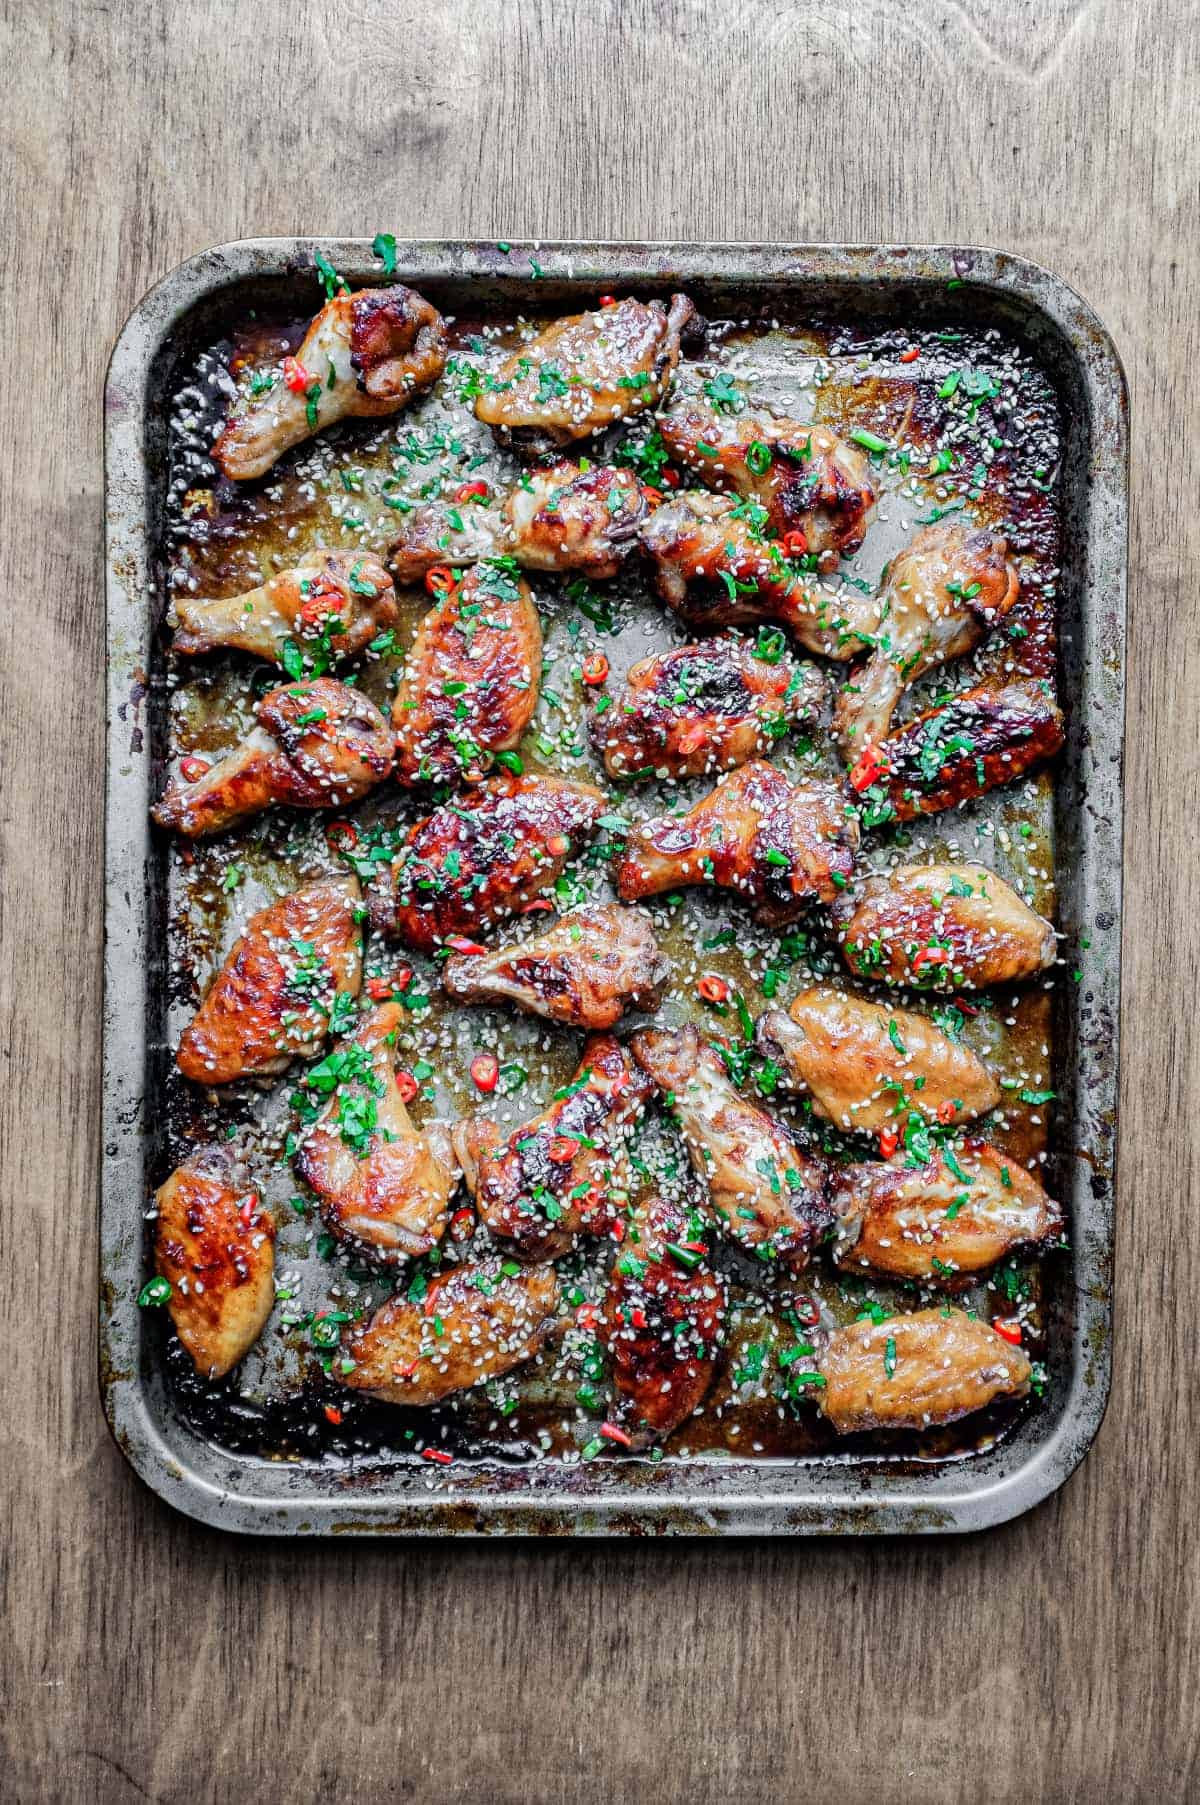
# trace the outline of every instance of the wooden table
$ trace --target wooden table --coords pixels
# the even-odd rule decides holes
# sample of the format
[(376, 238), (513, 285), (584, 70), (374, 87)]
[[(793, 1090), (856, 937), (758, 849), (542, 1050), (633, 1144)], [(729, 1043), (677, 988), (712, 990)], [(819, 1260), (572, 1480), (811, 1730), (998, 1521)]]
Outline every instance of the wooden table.
[[(0, 1092), (0, 1321), (4, 1326), (3, 1797), (7, 1800), (546, 1800), (1122, 1801), (1197, 1797), (1198, 1536), (1195, 1289), (1200, 1278), (1197, 992), (1200, 934), (1192, 841), (1200, 713), (1200, 441), (1191, 384), (1198, 345), (1199, 9), (1185, 0), (992, 0), (987, 4), (606, 0), (325, 0), (318, 6), (202, 0), (179, 6), (8, 0), (3, 18), (6, 260), (3, 431), (3, 865), (0, 1014), (7, 1081)], [(180, 258), (211, 242), (262, 233), (367, 234), (986, 242), (1044, 261), (1084, 291), (1115, 333), (1131, 377), (1136, 435), (1128, 770), (1126, 982), (1117, 1382), (1100, 1443), (1065, 1491), (1026, 1520), (971, 1541), (914, 1543), (248, 1544), (196, 1528), (140, 1488), (106, 1435), (93, 1374), (101, 908), (102, 655), (100, 396), (111, 339), (140, 293)]]

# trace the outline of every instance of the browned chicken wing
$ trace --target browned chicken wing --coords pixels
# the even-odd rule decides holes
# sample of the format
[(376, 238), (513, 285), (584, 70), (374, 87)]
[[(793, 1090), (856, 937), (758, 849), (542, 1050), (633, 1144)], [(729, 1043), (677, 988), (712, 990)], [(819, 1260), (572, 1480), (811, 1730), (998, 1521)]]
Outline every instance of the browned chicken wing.
[(480, 933), (523, 908), (553, 886), (572, 855), (592, 834), (606, 803), (602, 793), (591, 785), (546, 777), (496, 777), (480, 785), (460, 801), (446, 805), (412, 827), (399, 854), (373, 881), (370, 896), (371, 919), (377, 930), (423, 951), (432, 951), (450, 935)]
[(667, 307), (658, 299), (645, 304), (629, 298), (597, 311), (561, 318), (508, 358), (475, 403), (476, 417), (498, 430), (503, 441), (541, 456), (657, 405), (668, 389), (679, 358), (681, 336), (696, 315), (689, 298), (676, 293)]
[(721, 413), (694, 399), (672, 409), (660, 422), (660, 432), (670, 456), (709, 489), (733, 492), (764, 507), (773, 536), (800, 535), (805, 543), (796, 547), (799, 553), (846, 555), (860, 547), (876, 500), (865, 452), (822, 427), (785, 418)]
[(636, 1450), (663, 1439), (701, 1406), (714, 1378), (716, 1356), (723, 1338), (727, 1294), (724, 1280), (704, 1262), (686, 1208), (653, 1192), (639, 1201), (609, 1279), (599, 1330), (608, 1354), (618, 1401), (613, 1416)]
[(221, 1378), (240, 1362), (259, 1337), (274, 1303), (274, 1222), (261, 1207), (229, 1143), (200, 1146), (156, 1192), (155, 1271), (171, 1285), (168, 1309), (177, 1333), (202, 1378)]
[(629, 902), (683, 885), (707, 883), (734, 890), (754, 905), (755, 919), (778, 926), (795, 919), (814, 902), (831, 902), (850, 879), (859, 838), (858, 823), (838, 787), (826, 782), (793, 784), (769, 764), (756, 760), (722, 779), (714, 790), (683, 816), (661, 816), (642, 823), (630, 833), (615, 873), (620, 896)]
[(614, 576), (635, 545), (649, 505), (632, 471), (562, 461), (545, 470), (533, 470), (496, 506), (433, 502), (418, 508), (407, 518), (403, 535), (392, 549), (391, 564), (398, 581), (411, 585), (436, 566), (470, 564), (505, 555), (524, 568), (546, 572), (576, 571), (597, 580)]
[(840, 1171), (831, 1196), (837, 1221), (836, 1262), (846, 1270), (936, 1283), (953, 1290), (1021, 1246), (1042, 1241), (1062, 1228), (1061, 1211), (1034, 1176), (994, 1146), (979, 1140), (953, 1153), (941, 1153), (924, 1165), (909, 1167), (901, 1160), (847, 1166)]
[(313, 883), (271, 904), (250, 917), (192, 1022), (183, 1033), (176, 1061), (184, 1076), (203, 1085), (225, 1084), (241, 1078), (274, 1075), (284, 1070), (294, 1057), (311, 1057), (324, 1041), (337, 995), (357, 996), (361, 980), (361, 934), (354, 916), (360, 901), (357, 881), (352, 878)]
[(192, 781), (172, 780), (151, 815), (158, 824), (193, 838), (220, 832), (240, 820), (275, 805), (311, 810), (344, 807), (359, 800), (391, 773), (394, 737), (378, 707), (356, 689), (328, 677), (275, 688), (264, 696), (255, 710), (259, 724), (236, 749)]
[(1056, 937), (1052, 924), (1035, 912), (987, 866), (935, 864), (902, 867), (866, 882), (857, 903), (846, 902), (840, 930), (842, 956), (853, 972), (883, 982), (936, 991), (982, 988), (1031, 977), (1055, 963)]
[(857, 597), (847, 608), (851, 627), (874, 649), (864, 663), (850, 672), (836, 702), (834, 730), (848, 759), (886, 738), (901, 695), (923, 673), (972, 650), (1018, 601), (1019, 581), (1002, 536), (953, 524), (926, 526), (892, 562), (876, 597)]
[(893, 1124), (901, 1113), (915, 1110), (927, 1119), (949, 1124), (970, 1120), (998, 1106), (1001, 1089), (977, 1055), (942, 1032), (928, 1017), (913, 1011), (893, 1009), (827, 986), (814, 986), (796, 997), (788, 1014), (772, 1009), (757, 1024), (757, 1044), (767, 1057), (777, 1063), (784, 1086), (811, 1094), (814, 1113), (845, 1130), (874, 1133)]
[(764, 640), (762, 651), (736, 637), (724, 636), (681, 647), (638, 663), (628, 672), (626, 692), (614, 706), (596, 714), (592, 727), (610, 776), (696, 777), (730, 770), (764, 754), (792, 726), (813, 720), (825, 695), (824, 679), (811, 666), (798, 666), (782, 655), (778, 644)]
[(316, 550), (304, 555), (293, 568), (277, 573), (266, 584), (235, 596), (216, 598), (177, 597), (174, 604), (178, 625), (172, 642), (177, 653), (193, 655), (228, 646), (281, 664), (290, 638), (302, 658), (311, 650), (327, 650), (336, 658), (349, 658), (366, 649), (374, 638), (397, 621), (397, 609), (393, 581), (377, 558), (361, 552)]
[(831, 1333), (818, 1362), (826, 1385), (816, 1393), (822, 1412), (841, 1434), (877, 1429), (915, 1429), (951, 1422), (984, 1407), (999, 1395), (1025, 1395), (1032, 1371), (1027, 1357), (988, 1326), (956, 1309), (934, 1308), (878, 1322), (863, 1320)]
[(447, 962), (442, 976), (447, 993), (462, 1002), (508, 1002), (525, 1011), (592, 1032), (612, 1027), (627, 1010), (655, 1010), (671, 967), (659, 950), (649, 918), (642, 911), (613, 904), (579, 909), (544, 932), (519, 944), (497, 949), (454, 954)]
[(833, 1221), (826, 1196), (825, 1164), (802, 1149), (787, 1129), (738, 1093), (717, 1054), (691, 1025), (678, 1032), (649, 1029), (637, 1033), (630, 1042), (635, 1059), (653, 1080), (679, 1122), (694, 1170), (704, 1181), (724, 1233), (762, 1260), (777, 1261), (790, 1269), (802, 1269)]
[(425, 617), (406, 659), (403, 677), (393, 703), (392, 716), (396, 737), (396, 777), (405, 785), (480, 779), (492, 765), (494, 753), (516, 747), (536, 709), (542, 664), (540, 620), (527, 585), (501, 564), (484, 563), (466, 573)]
[(943, 706), (919, 715), (878, 746), (880, 770), (895, 820), (908, 821), (967, 801), (1018, 778), (1056, 754), (1064, 743), (1063, 717), (1044, 684), (1028, 681), (1003, 685), (985, 684), (956, 696)]
[(531, 1266), (511, 1274), (499, 1258), (455, 1266), (431, 1282), (420, 1304), (397, 1295), (382, 1306), (367, 1324), (353, 1331), (343, 1346), (355, 1364), (350, 1372), (336, 1369), (341, 1384), (383, 1402), (415, 1407), (431, 1405), (451, 1394), (504, 1374), (534, 1357), (555, 1326), (559, 1297), (558, 1279), (552, 1265)]
[(544, 1113), (506, 1136), (495, 1122), (479, 1117), (459, 1123), (453, 1141), (469, 1190), (488, 1229), (527, 1259), (556, 1258), (572, 1248), (581, 1235), (605, 1233), (628, 1196), (627, 1143), (644, 1110), (652, 1088), (612, 1036), (595, 1036), (586, 1044), (577, 1073)]
[(411, 1121), (397, 1081), (395, 1043), (404, 1012), (399, 1004), (390, 1001), (369, 1012), (352, 1035), (303, 1075), (299, 1096), (309, 1107), (329, 1098), (316, 1122), (301, 1131), (295, 1172), (320, 1198), (322, 1214), (334, 1232), (387, 1260), (419, 1257), (436, 1245), (445, 1231), (449, 1200), (459, 1176), (446, 1124), (435, 1121), (419, 1132)]
[(446, 331), (441, 315), (415, 291), (398, 284), (390, 288), (338, 294), (314, 317), (295, 355), (267, 391), (227, 424), (211, 454), (227, 477), (246, 481), (264, 475), (284, 452), (344, 417), (381, 417), (396, 413), (440, 375), (446, 362)]

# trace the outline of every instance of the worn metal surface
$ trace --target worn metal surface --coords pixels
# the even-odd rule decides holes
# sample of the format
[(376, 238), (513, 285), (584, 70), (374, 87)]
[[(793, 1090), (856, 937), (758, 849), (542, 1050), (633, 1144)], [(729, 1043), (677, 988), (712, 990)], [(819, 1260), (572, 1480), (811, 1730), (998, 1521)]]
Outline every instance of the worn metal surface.
[[(108, 900), (101, 1318), (102, 1379), (110, 1425), (137, 1471), (163, 1495), (202, 1520), (241, 1530), (322, 1533), (800, 1533), (839, 1530), (927, 1532), (981, 1527), (1011, 1517), (1056, 1489), (1083, 1456), (1103, 1415), (1109, 1376), (1120, 893), (1120, 827), (1126, 507), (1126, 405), (1121, 368), (1108, 336), (1085, 304), (1053, 276), (1022, 260), (977, 250), (544, 245), (536, 248), (538, 308), (609, 288), (702, 282), (709, 291), (759, 301), (775, 293), (816, 309), (891, 312), (910, 318), (946, 304), (947, 280), (964, 322), (998, 324), (1029, 346), (1058, 387), (1065, 426), (1061, 687), (1070, 737), (1055, 774), (1059, 923), (1073, 940), (1086, 925), (1078, 984), (1059, 999), (1056, 1185), (1072, 1216), (1072, 1255), (1050, 1302), (1050, 1398), (999, 1447), (938, 1471), (891, 1472), (847, 1456), (837, 1460), (494, 1469), (352, 1471), (231, 1456), (194, 1437), (174, 1416), (144, 1341), (144, 1316), (135, 1308), (156, 1125), (146, 1114), (165, 1056), (163, 891), (146, 824), (154, 740), (145, 715), (160, 589), (153, 563), (164, 463), (165, 403), (182, 355), (234, 307), (283, 298), (319, 249), (355, 282), (378, 277), (366, 243), (253, 241), (206, 252), (167, 277), (132, 315), (113, 355), (107, 395), (109, 678)], [(519, 304), (532, 278), (527, 247), (402, 244), (397, 278), (465, 289), (473, 300)]]

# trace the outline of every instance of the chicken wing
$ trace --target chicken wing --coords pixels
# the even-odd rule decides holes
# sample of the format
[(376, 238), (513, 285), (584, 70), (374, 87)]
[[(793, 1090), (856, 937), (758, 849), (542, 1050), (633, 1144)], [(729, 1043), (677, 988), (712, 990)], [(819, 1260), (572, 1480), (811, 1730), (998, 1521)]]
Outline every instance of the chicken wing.
[(793, 1270), (803, 1268), (833, 1221), (826, 1195), (825, 1163), (803, 1150), (787, 1129), (738, 1093), (717, 1054), (691, 1025), (678, 1032), (646, 1029), (633, 1036), (630, 1045), (635, 1059), (663, 1094), (681, 1127), (693, 1167), (707, 1186), (711, 1203), (725, 1234), (764, 1261), (776, 1261)]
[(612, 1418), (628, 1434), (631, 1446), (637, 1450), (664, 1439), (701, 1406), (714, 1378), (717, 1353), (723, 1338), (728, 1293), (723, 1278), (708, 1266), (697, 1243), (686, 1208), (653, 1192), (639, 1201), (611, 1273), (598, 1329), (609, 1358), (617, 1402)]
[(193, 781), (172, 780), (151, 814), (158, 824), (193, 838), (218, 833), (240, 820), (275, 805), (311, 810), (344, 807), (357, 801), (390, 774), (393, 762), (393, 735), (384, 716), (370, 699), (355, 689), (328, 677), (274, 688), (261, 699), (255, 711), (259, 723), (234, 751), (219, 760)]
[(506, 777), (491, 778), (460, 801), (447, 804), (411, 828), (397, 857), (379, 870), (369, 890), (371, 919), (378, 931), (429, 953), (450, 935), (479, 933), (514, 914), (551, 888), (572, 855), (591, 836), (606, 805), (602, 793), (591, 785), (546, 777)]
[(173, 605), (178, 623), (172, 644), (177, 653), (196, 656), (225, 646), (282, 664), (288, 640), (293, 640), (301, 658), (318, 649), (340, 659), (355, 656), (397, 621), (397, 609), (393, 581), (377, 558), (361, 552), (316, 550), (304, 555), (294, 567), (278, 573), (264, 585), (235, 596), (219, 598), (177, 597)]
[(1063, 717), (1044, 683), (1025, 681), (998, 686), (987, 682), (913, 719), (878, 745), (878, 764), (895, 820), (907, 821), (962, 803), (1017, 779), (1058, 752), (1064, 743)]
[(546, 572), (576, 571), (596, 580), (614, 576), (635, 545), (649, 506), (633, 472), (601, 466), (584, 467), (566, 461), (528, 473), (498, 507), (435, 502), (417, 508), (406, 520), (405, 531), (391, 551), (391, 565), (399, 582), (416, 583), (434, 566), (472, 564), (489, 557), (508, 556), (524, 568)]
[(644, 1111), (652, 1087), (615, 1039), (604, 1034), (587, 1041), (577, 1073), (541, 1115), (506, 1136), (495, 1122), (479, 1117), (457, 1124), (453, 1143), (478, 1212), (491, 1233), (527, 1259), (557, 1258), (572, 1248), (581, 1236), (605, 1233), (628, 1196), (627, 1146), (630, 1134)]
[(449, 1200), (459, 1177), (446, 1124), (435, 1121), (419, 1132), (409, 1117), (395, 1074), (395, 1042), (404, 1011), (391, 1001), (369, 1012), (353, 1033), (302, 1076), (298, 1097), (303, 1113), (320, 1112), (312, 1125), (301, 1129), (295, 1171), (318, 1196), (324, 1218), (334, 1232), (388, 1261), (422, 1256), (441, 1240), (446, 1226)]
[(481, 779), (490, 767), (496, 752), (516, 747), (536, 709), (542, 666), (542, 644), (539, 617), (527, 585), (503, 564), (488, 562), (468, 571), (424, 618), (409, 653), (391, 711), (396, 737), (396, 777), (403, 785)]
[(916, 1429), (951, 1422), (984, 1407), (999, 1395), (1025, 1395), (1032, 1371), (1028, 1358), (987, 1325), (956, 1309), (933, 1308), (880, 1321), (862, 1320), (831, 1334), (818, 1360), (825, 1385), (816, 1393), (821, 1410), (839, 1434), (876, 1429)]
[(826, 986), (814, 986), (796, 997), (788, 1014), (775, 1010), (766, 1012), (757, 1022), (757, 1044), (766, 1056), (777, 1063), (784, 1087), (809, 1092), (815, 1114), (845, 1130), (872, 1133), (889, 1128), (901, 1114), (914, 1110), (927, 1120), (949, 1124), (969, 1120), (997, 1107), (1001, 1089), (972, 1050), (951, 1040), (928, 1017), (912, 1011), (890, 1008)]
[(351, 1370), (335, 1369), (342, 1385), (383, 1402), (416, 1407), (432, 1405), (447, 1396), (502, 1375), (534, 1357), (556, 1324), (559, 1295), (558, 1277), (551, 1265), (530, 1266), (512, 1274), (498, 1257), (456, 1266), (430, 1282), (422, 1303), (394, 1296), (342, 1344), (355, 1364)]
[(882, 982), (941, 992), (989, 987), (1030, 977), (1054, 964), (1057, 939), (1052, 924), (1035, 912), (989, 868), (973, 864), (906, 866), (867, 881), (857, 902), (846, 901), (840, 927), (842, 957), (853, 972)]
[(939, 1152), (926, 1164), (910, 1168), (902, 1160), (846, 1166), (838, 1174), (830, 1198), (837, 1221), (835, 1260), (845, 1270), (935, 1283), (954, 1290), (1020, 1246), (1040, 1242), (1061, 1230), (1062, 1213), (1034, 1176), (994, 1146), (978, 1140), (955, 1153)]
[(592, 312), (561, 318), (508, 358), (475, 401), (476, 417), (497, 430), (503, 442), (541, 456), (657, 405), (667, 391), (679, 359), (681, 336), (695, 318), (695, 309), (686, 295), (674, 294), (669, 309), (658, 299), (645, 304), (630, 298)]
[(863, 450), (819, 426), (783, 418), (721, 413), (694, 399), (672, 409), (658, 424), (668, 454), (708, 489), (733, 492), (764, 507), (773, 536), (799, 535), (796, 553), (847, 555), (860, 547), (877, 498)]
[(171, 1175), (156, 1192), (155, 1269), (172, 1286), (168, 1306), (176, 1332), (202, 1378), (219, 1379), (236, 1366), (258, 1339), (274, 1303), (274, 1223), (260, 1205), (230, 1144), (220, 1143), (199, 1147)]
[(780, 644), (765, 639), (760, 650), (736, 637), (724, 636), (677, 648), (639, 663), (628, 672), (625, 696), (593, 718), (593, 732), (610, 775), (620, 778), (697, 776), (731, 770), (764, 753), (793, 726), (812, 721), (825, 697), (824, 679), (810, 666), (798, 666), (781, 654)]
[(631, 831), (615, 871), (620, 896), (629, 902), (683, 885), (707, 883), (734, 890), (753, 904), (756, 920), (780, 926), (795, 919), (815, 901), (830, 903), (850, 879), (859, 838), (859, 824), (838, 787), (826, 782), (793, 784), (771, 765), (756, 760), (722, 779), (713, 791), (682, 817), (662, 816), (645, 821)]
[(849, 760), (886, 737), (901, 696), (923, 673), (972, 650), (1017, 601), (1020, 589), (1016, 568), (1007, 557), (1007, 541), (992, 532), (951, 524), (927, 525), (892, 562), (876, 597), (857, 597), (848, 608), (850, 626), (873, 649), (864, 663), (849, 673), (835, 707), (834, 732)]
[(460, 1002), (509, 1002), (527, 1012), (592, 1032), (612, 1027), (627, 1010), (655, 1010), (670, 970), (669, 961), (660, 953), (649, 918), (643, 911), (613, 904), (579, 909), (532, 939), (493, 951), (479, 950), (453, 955), (444, 966), (443, 981), (447, 992)]
[(318, 881), (277, 900), (249, 918), (196, 1015), (183, 1034), (175, 1061), (184, 1076), (202, 1085), (220, 1085), (243, 1078), (273, 1075), (285, 1070), (294, 1057), (313, 1057), (325, 1038), (338, 995), (357, 996), (361, 980), (361, 933), (355, 917), (361, 900), (356, 879)]
[(250, 400), (244, 411), (227, 424), (213, 448), (213, 457), (227, 478), (244, 481), (265, 475), (284, 452), (343, 418), (393, 415), (438, 378), (446, 362), (446, 325), (434, 308), (414, 290), (398, 285), (338, 294), (314, 317), (294, 358), (285, 360), (283, 372), (260, 398)]

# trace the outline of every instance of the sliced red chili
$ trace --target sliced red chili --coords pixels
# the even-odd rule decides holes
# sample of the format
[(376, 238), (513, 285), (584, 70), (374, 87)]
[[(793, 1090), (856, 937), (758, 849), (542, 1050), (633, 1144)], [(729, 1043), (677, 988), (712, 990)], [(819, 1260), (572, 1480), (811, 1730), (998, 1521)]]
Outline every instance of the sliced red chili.
[(991, 1326), (995, 1332), (1012, 1345), (1020, 1346), (1022, 1338), (1021, 1324), (1011, 1320), (993, 1320)]
[(187, 782), (196, 782), (211, 770), (210, 761), (197, 755), (189, 755), (181, 760), (180, 768), (181, 774)]
[(456, 953), (468, 955), (478, 955), (486, 952), (486, 947), (480, 943), (459, 935), (448, 936), (445, 944)]
[(335, 1426), (341, 1425), (343, 1419), (343, 1414), (341, 1410), (335, 1406), (327, 1404), (324, 1408), (324, 1413), (328, 1421)]
[(597, 652), (586, 657), (582, 666), (582, 677), (585, 684), (593, 687), (602, 686), (607, 680), (609, 673), (609, 661), (603, 653)]
[(411, 1101), (418, 1095), (419, 1086), (413, 1074), (405, 1069), (398, 1069), (395, 1074), (395, 1082), (402, 1101), (406, 1103)]
[(443, 565), (435, 565), (425, 574), (425, 586), (430, 593), (436, 596), (443, 596), (453, 589), (457, 580), (455, 572), (451, 567)]
[(479, 1090), (486, 1093), (493, 1092), (496, 1088), (499, 1076), (499, 1065), (495, 1056), (489, 1053), (480, 1053), (472, 1060), (469, 1068), (472, 1081)]
[(551, 1161), (558, 1164), (569, 1164), (580, 1150), (580, 1142), (572, 1136), (560, 1136), (553, 1137), (548, 1150), (548, 1156)]
[(457, 503), (461, 503), (476, 499), (486, 500), (491, 492), (488, 483), (481, 480), (463, 483), (454, 493), (453, 500)]
[(793, 529), (783, 536), (782, 542), (782, 549), (787, 557), (796, 557), (805, 555), (808, 550), (808, 541), (805, 533), (798, 529)]
[(286, 387), (293, 393), (304, 394), (311, 385), (314, 379), (296, 357), (288, 355), (283, 360), (283, 376)]
[(880, 1129), (879, 1134), (879, 1148), (881, 1156), (886, 1159), (890, 1159), (896, 1152), (899, 1145), (900, 1135), (898, 1127), (891, 1124)]
[(916, 361), (919, 356), (919, 349), (914, 346), (906, 349), (900, 356), (899, 360), (901, 363), (908, 364)]
[(697, 982), (696, 991), (699, 997), (704, 1001), (711, 1004), (721, 1004), (727, 1002), (730, 994), (730, 987), (725, 980), (713, 974), (706, 974)]

